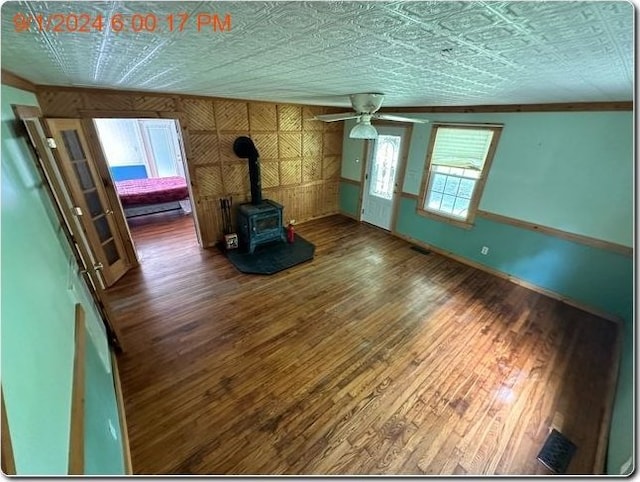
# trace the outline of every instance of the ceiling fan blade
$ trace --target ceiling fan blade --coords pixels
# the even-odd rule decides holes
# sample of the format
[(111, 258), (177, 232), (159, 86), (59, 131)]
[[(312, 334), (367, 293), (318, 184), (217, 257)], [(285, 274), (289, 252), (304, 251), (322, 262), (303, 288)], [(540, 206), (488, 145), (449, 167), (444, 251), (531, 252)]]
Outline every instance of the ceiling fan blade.
[(374, 114), (374, 118), (377, 119), (395, 121), (403, 122), (420, 123), (428, 123), (429, 121), (425, 119), (421, 119), (405, 117), (401, 116), (382, 114)]
[(317, 115), (312, 119), (330, 122), (357, 118), (360, 116), (352, 112), (348, 113), (328, 114)]

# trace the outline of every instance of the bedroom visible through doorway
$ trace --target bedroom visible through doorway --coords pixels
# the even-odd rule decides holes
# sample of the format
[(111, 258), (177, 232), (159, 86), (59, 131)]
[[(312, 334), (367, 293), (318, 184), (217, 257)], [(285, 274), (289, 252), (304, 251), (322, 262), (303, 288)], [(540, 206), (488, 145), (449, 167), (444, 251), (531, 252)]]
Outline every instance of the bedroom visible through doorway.
[(173, 119), (102, 118), (93, 119), (111, 178), (130, 229), (133, 224), (164, 223), (172, 219), (192, 216), (192, 204), (181, 134), (178, 122)]

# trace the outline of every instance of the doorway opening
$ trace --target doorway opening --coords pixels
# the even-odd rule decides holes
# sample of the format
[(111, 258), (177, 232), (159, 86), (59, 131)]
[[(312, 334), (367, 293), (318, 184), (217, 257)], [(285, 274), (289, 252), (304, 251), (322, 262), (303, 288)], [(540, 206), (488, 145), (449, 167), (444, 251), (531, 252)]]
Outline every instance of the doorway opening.
[[(171, 231), (171, 223), (178, 222), (183, 231), (186, 225), (193, 232), (195, 240), (195, 226), (192, 213), (192, 195), (190, 190), (180, 127), (177, 120), (172, 119), (114, 118), (99, 118), (93, 120), (107, 167), (126, 220), (138, 258), (141, 262), (147, 257), (144, 252), (151, 248), (148, 236), (143, 244), (138, 234), (140, 226), (159, 226), (158, 233)], [(154, 238), (160, 243), (160, 235)]]

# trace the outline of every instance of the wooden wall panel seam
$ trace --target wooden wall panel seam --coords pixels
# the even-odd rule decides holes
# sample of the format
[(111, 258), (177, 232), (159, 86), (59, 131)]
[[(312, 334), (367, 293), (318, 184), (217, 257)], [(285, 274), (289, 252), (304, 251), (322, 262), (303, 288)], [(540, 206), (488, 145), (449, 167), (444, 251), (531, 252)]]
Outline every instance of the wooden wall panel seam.
[(86, 339), (85, 314), (82, 304), (75, 304), (75, 352), (74, 356), (72, 390), (69, 448), (68, 475), (80, 475), (84, 474), (84, 449), (85, 439), (84, 435), (85, 421), (85, 355)]

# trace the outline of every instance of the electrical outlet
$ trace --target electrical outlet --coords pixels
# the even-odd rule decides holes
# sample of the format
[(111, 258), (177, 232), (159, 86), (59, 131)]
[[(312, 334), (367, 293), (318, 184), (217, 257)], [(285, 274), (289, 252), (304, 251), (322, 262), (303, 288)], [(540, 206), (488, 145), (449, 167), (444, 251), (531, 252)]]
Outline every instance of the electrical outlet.
[(483, 255), (487, 255), (489, 251), (489, 248), (487, 246), (483, 246), (481, 249), (481, 254)]

